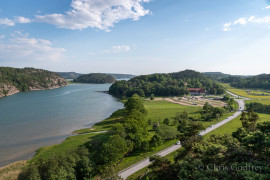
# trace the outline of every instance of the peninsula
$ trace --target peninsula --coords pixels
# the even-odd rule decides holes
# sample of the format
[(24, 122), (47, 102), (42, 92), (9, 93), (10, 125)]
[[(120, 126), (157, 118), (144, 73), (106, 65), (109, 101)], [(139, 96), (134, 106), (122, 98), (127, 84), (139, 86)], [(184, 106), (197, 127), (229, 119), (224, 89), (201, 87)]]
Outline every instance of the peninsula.
[(27, 68), (19, 69), (21, 68), (4, 67), (0, 67), (0, 98), (3, 97), (12, 95), (21, 92), (27, 91), (38, 90), (53, 89), (65, 86), (69, 85), (68, 84), (61, 76), (56, 73), (41, 69)]

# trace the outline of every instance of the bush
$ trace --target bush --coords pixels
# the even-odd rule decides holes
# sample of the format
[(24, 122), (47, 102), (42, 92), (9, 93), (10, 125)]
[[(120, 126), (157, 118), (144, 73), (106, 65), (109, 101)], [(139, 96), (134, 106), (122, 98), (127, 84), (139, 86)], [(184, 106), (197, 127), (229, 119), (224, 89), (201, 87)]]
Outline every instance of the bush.
[(169, 118), (165, 118), (163, 122), (165, 125), (170, 125), (170, 119)]
[(159, 126), (157, 129), (157, 133), (162, 139), (167, 140), (175, 139), (179, 133), (174, 127), (168, 126)]

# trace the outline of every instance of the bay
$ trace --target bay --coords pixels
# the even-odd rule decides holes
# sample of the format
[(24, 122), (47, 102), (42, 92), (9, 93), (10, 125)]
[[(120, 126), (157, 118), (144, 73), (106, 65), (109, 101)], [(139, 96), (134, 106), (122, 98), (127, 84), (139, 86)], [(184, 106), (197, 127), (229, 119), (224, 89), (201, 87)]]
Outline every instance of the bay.
[(96, 91), (107, 91), (111, 84), (72, 84), (68, 86), (51, 90), (24, 92), (0, 99), (0, 167), (16, 161), (28, 159), (34, 155), (36, 149), (43, 146), (59, 143), (69, 136), (70, 136), (72, 131), (79, 129), (88, 127), (110, 116), (115, 111), (118, 109), (123, 108), (123, 104), (110, 95)]

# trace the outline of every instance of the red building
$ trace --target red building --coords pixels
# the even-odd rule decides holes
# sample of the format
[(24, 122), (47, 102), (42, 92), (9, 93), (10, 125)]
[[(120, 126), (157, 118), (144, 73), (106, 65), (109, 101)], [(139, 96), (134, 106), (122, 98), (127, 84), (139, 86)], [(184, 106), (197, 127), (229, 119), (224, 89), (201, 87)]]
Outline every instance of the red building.
[(206, 93), (206, 90), (201, 88), (187, 88), (187, 89), (190, 93), (192, 95), (202, 95)]

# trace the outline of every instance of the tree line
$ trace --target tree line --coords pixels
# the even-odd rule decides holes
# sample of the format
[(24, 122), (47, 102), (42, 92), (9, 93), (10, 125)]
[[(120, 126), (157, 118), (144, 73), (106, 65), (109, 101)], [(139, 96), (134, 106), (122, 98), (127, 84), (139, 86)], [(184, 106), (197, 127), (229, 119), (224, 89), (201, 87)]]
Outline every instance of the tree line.
[(221, 79), (221, 82), (228, 83), (233, 87), (240, 88), (245, 88), (262, 89), (270, 89), (270, 74), (263, 74), (259, 75), (250, 77), (243, 78), (243, 77), (232, 76)]
[(112, 95), (119, 96), (125, 96), (129, 97), (133, 95), (133, 94), (137, 94), (141, 96), (147, 96), (149, 97), (152, 93), (156, 96), (182, 96), (190, 94), (187, 88), (201, 88), (205, 89), (208, 93), (213, 94), (223, 94), (225, 91), (223, 87), (217, 83), (198, 72), (190, 70), (187, 70), (175, 73), (163, 74), (157, 74), (138, 76), (127, 81), (117, 81), (110, 87), (109, 91)]
[(269, 114), (270, 112), (270, 105), (265, 105), (257, 102), (253, 102), (246, 105), (247, 110), (253, 110), (258, 113), (264, 113)]

